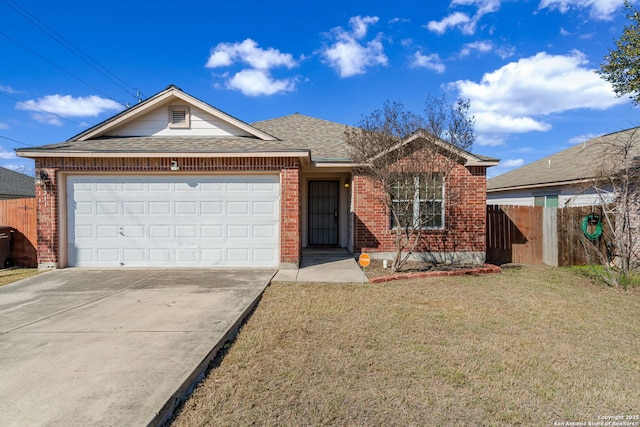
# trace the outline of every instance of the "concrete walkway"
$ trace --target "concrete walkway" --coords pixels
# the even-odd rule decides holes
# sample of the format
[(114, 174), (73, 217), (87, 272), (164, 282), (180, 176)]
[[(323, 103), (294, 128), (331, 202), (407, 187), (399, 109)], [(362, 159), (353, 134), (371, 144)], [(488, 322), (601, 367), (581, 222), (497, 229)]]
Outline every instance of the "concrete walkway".
[(275, 270), (182, 269), (160, 270), (113, 269), (109, 270), (65, 269), (41, 274), (0, 288), (0, 426), (138, 426), (155, 425), (164, 418), (173, 407), (178, 397), (184, 394), (252, 309), (273, 275)]
[(358, 283), (366, 282), (368, 279), (364, 276), (361, 268), (356, 261), (352, 253), (345, 249), (305, 249), (302, 253), (300, 265), (299, 269), (280, 269), (272, 281), (295, 282)]

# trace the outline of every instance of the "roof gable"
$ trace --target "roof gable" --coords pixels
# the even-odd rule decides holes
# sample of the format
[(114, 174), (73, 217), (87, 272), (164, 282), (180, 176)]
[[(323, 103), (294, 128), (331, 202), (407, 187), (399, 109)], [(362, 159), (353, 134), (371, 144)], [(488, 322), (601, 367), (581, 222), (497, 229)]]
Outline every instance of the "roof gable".
[[(126, 136), (138, 136), (142, 137), (157, 136), (246, 136), (268, 141), (276, 140), (276, 138), (185, 93), (174, 85), (170, 85), (167, 89), (136, 105), (69, 139), (68, 141), (84, 141), (103, 137)], [(191, 116), (192, 125), (188, 128), (173, 129), (168, 126), (170, 110), (170, 106), (186, 106)]]
[(432, 142), (442, 153), (452, 157), (457, 157), (465, 167), (480, 166), (490, 167), (498, 164), (499, 160), (491, 157), (477, 155), (457, 147), (452, 144), (430, 134), (423, 130), (419, 130), (411, 136), (401, 143), (404, 144), (409, 144), (418, 139), (426, 139)]

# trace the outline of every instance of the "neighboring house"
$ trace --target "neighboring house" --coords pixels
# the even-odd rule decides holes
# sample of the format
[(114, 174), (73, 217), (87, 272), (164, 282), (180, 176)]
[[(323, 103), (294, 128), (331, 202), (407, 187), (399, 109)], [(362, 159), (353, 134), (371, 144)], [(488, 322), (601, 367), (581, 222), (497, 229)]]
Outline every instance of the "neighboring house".
[[(592, 187), (590, 183), (602, 171), (610, 168), (610, 159), (612, 147), (621, 143), (638, 139), (638, 144), (630, 144), (632, 150), (630, 154), (631, 158), (640, 156), (640, 128), (636, 127), (594, 138), (529, 164), (487, 180), (487, 204), (558, 207), (595, 205), (601, 203), (601, 198)], [(613, 199), (606, 191), (602, 194), (608, 201)]]
[(31, 198), (35, 197), (35, 181), (34, 177), (20, 173), (1, 167), (0, 168), (0, 200), (4, 199), (27, 198)]
[[(248, 124), (189, 95), (173, 86), (62, 143), (17, 150), (19, 156), (35, 159), (36, 173), (45, 179), (35, 188), (38, 199), (38, 255), (40, 268), (61, 268), (69, 266), (212, 266), (295, 267), (299, 264), (302, 248), (346, 248), (353, 252), (367, 251), (380, 257), (392, 252), (394, 231), (390, 226), (390, 213), (385, 209), (375, 185), (360, 176), (354, 176), (344, 137), (345, 125), (297, 114)], [(455, 258), (484, 262), (486, 168), (498, 164), (496, 160), (452, 149), (449, 154), (459, 160), (452, 179), (441, 187), (445, 215), (427, 232), (429, 244), (421, 249), (454, 254)], [(457, 189), (464, 193), (463, 208), (447, 206), (448, 193)]]

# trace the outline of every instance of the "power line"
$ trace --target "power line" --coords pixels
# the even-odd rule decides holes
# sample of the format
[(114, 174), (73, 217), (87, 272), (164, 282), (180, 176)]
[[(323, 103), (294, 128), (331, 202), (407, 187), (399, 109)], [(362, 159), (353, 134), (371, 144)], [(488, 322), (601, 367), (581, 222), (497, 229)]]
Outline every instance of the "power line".
[[(12, 0), (0, 0), (22, 16), (33, 25), (51, 38), (74, 55), (80, 59), (124, 91), (135, 98), (140, 102), (143, 95), (140, 91), (129, 84), (105, 67), (99, 63), (85, 52), (70, 41), (23, 7)], [(135, 93), (130, 92), (128, 88), (132, 89)]]
[(23, 142), (15, 139), (0, 135), (0, 138), (4, 139), (17, 143), (30, 147), (35, 147), (34, 145)]
[(0, 95), (4, 96), (18, 102), (20, 104), (27, 105), (28, 109), (35, 110), (48, 114), (52, 115), (66, 121), (86, 128), (87, 126), (84, 124), (71, 120), (60, 115), (43, 109), (34, 105), (28, 104), (20, 100), (1, 91), (0, 90)]
[(43, 56), (4, 33), (0, 31), (0, 35), (6, 38), (39, 58), (61, 71), (85, 85), (97, 92), (101, 93), (103, 95), (107, 98), (119, 103), (124, 106), (127, 106), (121, 102), (117, 101), (112, 98), (107, 94), (101, 90), (96, 88), (90, 84), (68, 71), (62, 68)]

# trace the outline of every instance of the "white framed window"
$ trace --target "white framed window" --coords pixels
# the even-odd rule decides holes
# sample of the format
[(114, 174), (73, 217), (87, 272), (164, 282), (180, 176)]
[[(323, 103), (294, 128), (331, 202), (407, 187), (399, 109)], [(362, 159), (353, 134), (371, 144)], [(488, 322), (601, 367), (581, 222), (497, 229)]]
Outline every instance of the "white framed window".
[(169, 108), (169, 128), (190, 128), (190, 115), (189, 106), (171, 105)]
[(534, 206), (553, 207), (557, 208), (559, 205), (558, 198), (559, 200), (558, 194), (552, 195), (534, 195)]
[(401, 225), (407, 228), (440, 229), (444, 227), (444, 182), (442, 173), (426, 173), (418, 176), (412, 176), (396, 180), (392, 185), (392, 197), (391, 228), (395, 227), (394, 213), (398, 216)]

